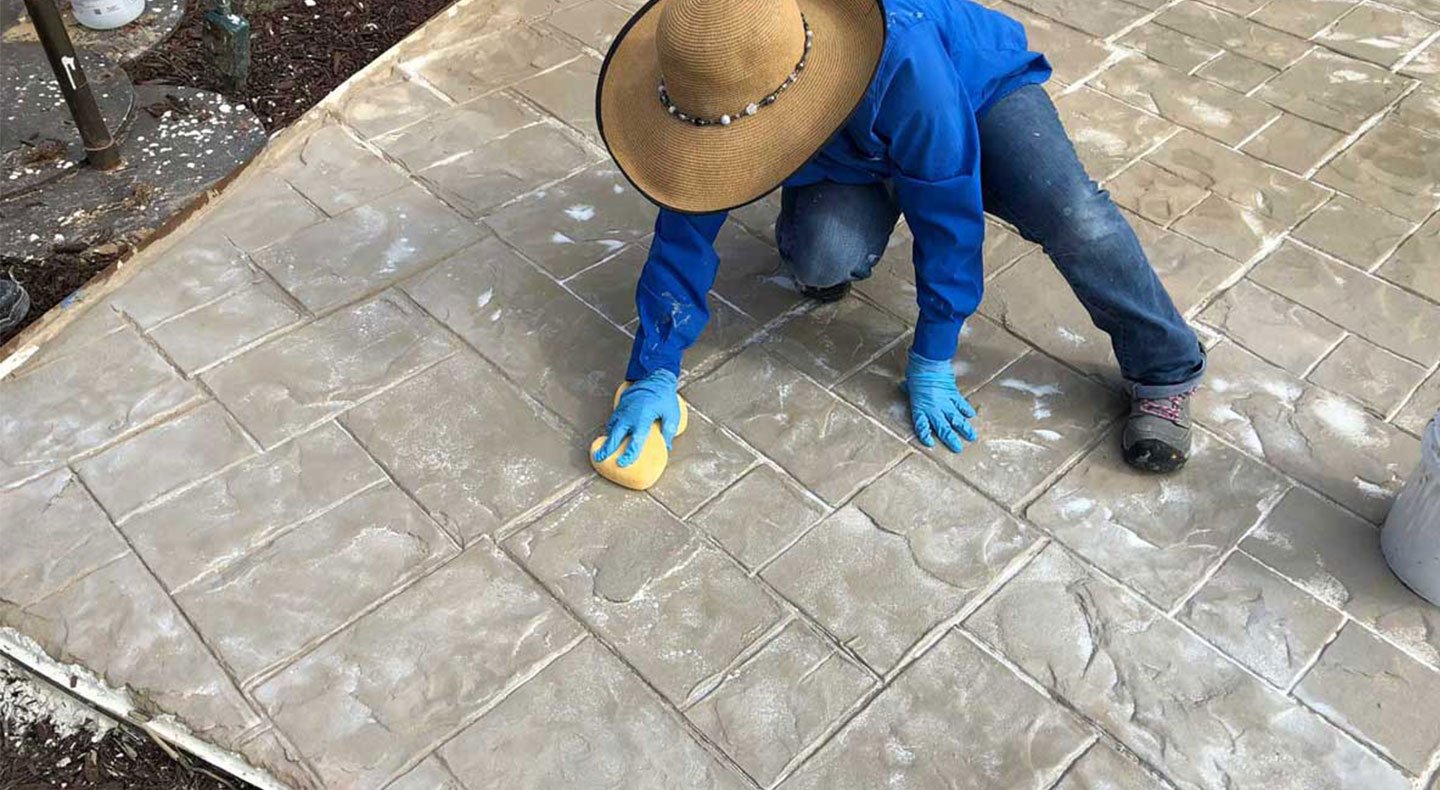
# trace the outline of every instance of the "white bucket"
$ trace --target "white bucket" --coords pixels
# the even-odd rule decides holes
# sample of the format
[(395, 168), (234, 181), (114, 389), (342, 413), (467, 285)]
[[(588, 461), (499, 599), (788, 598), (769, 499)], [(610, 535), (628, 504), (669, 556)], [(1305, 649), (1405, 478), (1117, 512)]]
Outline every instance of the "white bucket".
[(1434, 604), (1440, 607), (1440, 412), (1425, 432), (1419, 465), (1398, 496), (1389, 514), (1382, 532), (1382, 545), (1387, 562), (1395, 574), (1411, 589)]
[(120, 27), (137, 19), (145, 11), (145, 0), (72, 0), (71, 4), (76, 20), (86, 27), (98, 30), (107, 30)]

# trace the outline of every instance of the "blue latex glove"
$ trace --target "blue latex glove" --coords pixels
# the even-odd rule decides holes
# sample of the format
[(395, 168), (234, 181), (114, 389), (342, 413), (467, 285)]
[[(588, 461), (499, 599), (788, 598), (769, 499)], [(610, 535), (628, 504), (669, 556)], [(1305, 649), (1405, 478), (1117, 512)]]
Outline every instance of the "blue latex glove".
[(662, 436), (669, 450), (680, 425), (680, 407), (677, 393), (678, 379), (671, 371), (662, 369), (653, 372), (633, 384), (624, 391), (605, 429), (608, 438), (595, 454), (596, 462), (602, 461), (614, 454), (627, 436), (633, 437), (618, 461), (618, 467), (628, 467), (638, 458), (654, 422), (659, 419)]
[(932, 360), (917, 355), (912, 349), (909, 353), (907, 373), (901, 388), (909, 395), (913, 427), (922, 444), (929, 448), (935, 446), (935, 435), (952, 451), (958, 453), (963, 449), (961, 438), (973, 442), (978, 436), (967, 420), (976, 416), (976, 412), (958, 390), (950, 362)]

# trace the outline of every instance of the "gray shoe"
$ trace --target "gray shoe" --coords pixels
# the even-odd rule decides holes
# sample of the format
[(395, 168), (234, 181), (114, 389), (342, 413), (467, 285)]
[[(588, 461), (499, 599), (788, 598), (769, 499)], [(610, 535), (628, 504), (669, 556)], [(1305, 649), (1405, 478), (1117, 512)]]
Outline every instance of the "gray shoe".
[(800, 292), (804, 296), (824, 304), (837, 302), (843, 299), (850, 293), (852, 286), (851, 282), (843, 282), (836, 285), (825, 287), (800, 286)]
[(1134, 398), (1122, 437), (1122, 448), (1125, 461), (1133, 467), (1147, 472), (1166, 473), (1176, 471), (1186, 463), (1190, 451), (1192, 426), (1189, 405), (1190, 391), (1182, 394), (1157, 399)]
[(8, 278), (0, 278), (0, 334), (4, 334), (19, 324), (25, 317), (29, 311), (30, 301), (28, 294), (20, 284)]

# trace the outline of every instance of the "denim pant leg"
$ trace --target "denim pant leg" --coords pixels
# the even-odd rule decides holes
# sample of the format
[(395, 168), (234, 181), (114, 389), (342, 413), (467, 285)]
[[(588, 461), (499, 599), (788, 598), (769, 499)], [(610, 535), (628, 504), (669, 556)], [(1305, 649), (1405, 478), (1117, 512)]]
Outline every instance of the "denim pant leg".
[(1131, 226), (1102, 189), (1085, 172), (1045, 90), (1033, 84), (1022, 88), (996, 103), (980, 121), (983, 198), (986, 210), (1013, 224), (1025, 238), (1042, 246), (1099, 328), (1109, 335), (1122, 373), (1138, 397), (1163, 397), (1193, 389), (1203, 373), (1206, 360), (1198, 339), (1174, 305), (1147, 258)]
[(782, 205), (776, 228), (777, 244), (787, 270), (801, 286), (821, 288), (867, 278), (885, 251), (900, 212), (890, 191), (884, 183), (853, 185), (822, 181), (812, 185), (783, 188)]

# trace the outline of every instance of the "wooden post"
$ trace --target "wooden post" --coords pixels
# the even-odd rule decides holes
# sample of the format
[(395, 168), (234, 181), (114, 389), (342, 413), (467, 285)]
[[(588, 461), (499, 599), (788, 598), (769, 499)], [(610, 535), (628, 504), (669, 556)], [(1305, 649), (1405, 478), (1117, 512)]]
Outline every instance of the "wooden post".
[(250, 29), (248, 21), (237, 13), (238, 4), (244, 0), (213, 0), (213, 7), (204, 15), (204, 36), (209, 47), (212, 60), (224, 78), (225, 93), (242, 93), (246, 87), (250, 66)]

